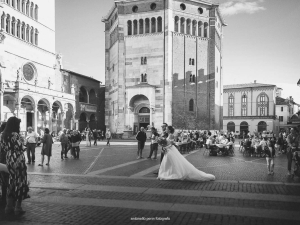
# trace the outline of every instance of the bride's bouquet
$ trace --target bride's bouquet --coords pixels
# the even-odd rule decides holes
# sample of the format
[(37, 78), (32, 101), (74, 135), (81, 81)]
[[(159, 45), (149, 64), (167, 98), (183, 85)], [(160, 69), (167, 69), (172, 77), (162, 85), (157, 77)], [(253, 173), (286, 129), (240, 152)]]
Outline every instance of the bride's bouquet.
[(167, 152), (167, 147), (171, 146), (171, 142), (166, 139), (166, 138), (161, 137), (157, 139), (159, 140), (157, 141), (159, 145), (163, 147), (162, 151), (163, 151), (165, 155)]

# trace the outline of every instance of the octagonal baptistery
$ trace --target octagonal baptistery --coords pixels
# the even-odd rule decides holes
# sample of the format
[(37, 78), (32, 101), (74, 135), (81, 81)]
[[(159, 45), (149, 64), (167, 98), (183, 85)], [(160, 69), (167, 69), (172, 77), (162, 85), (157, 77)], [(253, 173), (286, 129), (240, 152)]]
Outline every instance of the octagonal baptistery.
[(105, 23), (106, 45), (106, 125), (113, 132), (120, 133), (131, 130), (135, 134), (140, 127), (153, 126), (157, 128), (164, 122), (171, 124), (177, 129), (220, 129), (222, 125), (222, 88), (223, 84), (222, 75), (222, 39), (223, 29), (226, 25), (219, 10), (219, 5), (213, 4), (209, 1), (193, 0), (130, 0), (126, 1), (116, 1), (106, 17), (101, 20)]

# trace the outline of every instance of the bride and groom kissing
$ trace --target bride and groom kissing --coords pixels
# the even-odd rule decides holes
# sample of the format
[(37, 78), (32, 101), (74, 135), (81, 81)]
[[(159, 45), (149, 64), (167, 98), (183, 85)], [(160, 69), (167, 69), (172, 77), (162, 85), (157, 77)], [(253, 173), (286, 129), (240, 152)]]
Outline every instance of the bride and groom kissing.
[(163, 122), (162, 129), (162, 133), (158, 139), (158, 144), (162, 147), (161, 158), (161, 162), (159, 170), (157, 179), (162, 180), (179, 180), (202, 181), (210, 181), (215, 180), (215, 176), (210, 174), (205, 173), (201, 171), (196, 168), (183, 156), (181, 154), (178, 150), (174, 145), (175, 141), (174, 132), (174, 128)]

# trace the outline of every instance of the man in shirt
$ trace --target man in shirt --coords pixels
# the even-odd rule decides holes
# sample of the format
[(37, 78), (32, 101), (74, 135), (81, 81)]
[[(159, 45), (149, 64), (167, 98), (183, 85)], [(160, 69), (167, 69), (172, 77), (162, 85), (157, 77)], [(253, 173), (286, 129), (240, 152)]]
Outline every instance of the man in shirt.
[(27, 144), (27, 156), (28, 160), (27, 164), (33, 163), (35, 162), (35, 151), (38, 135), (34, 132), (32, 127), (28, 127), (28, 130), (26, 138)]
[(138, 148), (137, 155), (138, 155), (137, 159), (141, 159), (143, 158), (142, 156), (142, 152), (144, 148), (146, 140), (147, 140), (147, 136), (145, 132), (144, 127), (141, 127), (140, 130), (136, 136), (136, 140), (138, 141)]

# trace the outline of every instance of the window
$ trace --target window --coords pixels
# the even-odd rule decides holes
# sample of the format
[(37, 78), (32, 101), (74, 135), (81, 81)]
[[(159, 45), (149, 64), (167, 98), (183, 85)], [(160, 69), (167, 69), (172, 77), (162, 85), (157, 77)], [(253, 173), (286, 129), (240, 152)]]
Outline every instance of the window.
[(190, 57), (189, 61), (189, 65), (193, 64), (192, 63), (192, 59)]
[(141, 57), (141, 65), (144, 65), (144, 59), (145, 58)]
[(247, 98), (246, 94), (243, 94), (242, 97), (241, 113), (242, 116), (247, 116)]
[(15, 29), (16, 21), (14, 17), (12, 19), (11, 30), (11, 34), (14, 35), (15, 35)]
[(281, 107), (281, 112), (283, 112), (283, 107)]
[(198, 36), (201, 37), (202, 35), (202, 30), (203, 24), (200, 20), (198, 23)]
[(34, 39), (34, 29), (35, 28), (31, 27), (30, 34), (30, 43), (34, 44), (33, 37)]
[(234, 96), (232, 94), (229, 96), (228, 103), (229, 101), (228, 107), (229, 105), (229, 113), (228, 113), (230, 117), (234, 116)]
[(145, 20), (141, 19), (139, 21), (139, 34), (143, 34), (144, 32), (144, 21)]
[(235, 132), (235, 123), (233, 122), (229, 122), (227, 125), (227, 129), (229, 132), (233, 132), (231, 131)]
[(184, 34), (185, 32), (185, 18), (181, 18), (180, 23), (180, 32)]
[(34, 79), (35, 75), (35, 70), (31, 64), (25, 64), (23, 67), (23, 72), (24, 78), (28, 81), (32, 81)]
[(150, 6), (151, 10), (155, 10), (156, 8), (156, 3), (152, 3)]
[(182, 3), (181, 5), (180, 3), (180, 6), (181, 10), (185, 10), (186, 9), (186, 5)]
[(195, 36), (196, 36), (197, 20), (196, 22), (194, 19), (192, 26), (192, 35)]
[(192, 65), (195, 65), (195, 61), (196, 60), (192, 59)]
[(20, 0), (17, 0), (17, 6), (16, 4), (17, 10), (21, 11), (20, 10)]
[(137, 35), (138, 31), (137, 33), (137, 20), (134, 20), (133, 23), (133, 35)]
[(1, 29), (4, 30), (4, 24), (5, 18), (5, 14), (2, 14), (1, 19)]
[(19, 39), (20, 37), (20, 31), (21, 27), (20, 20), (18, 20), (17, 23), (17, 30), (16, 34)]
[(242, 116), (246, 116), (247, 114), (247, 109), (246, 108), (242, 108)]
[(144, 65), (147, 65), (147, 57), (144, 57)]
[(147, 18), (145, 20), (145, 33), (150, 33), (150, 20), (151, 19)]
[(15, 8), (15, 0), (12, 0), (12, 7)]
[(267, 116), (268, 114), (268, 96), (264, 93), (260, 94), (257, 98), (257, 115), (260, 116)]
[(206, 37), (207, 39), (208, 35), (208, 23), (204, 23), (204, 37)]
[(176, 16), (174, 22), (175, 32), (179, 32), (179, 18), (180, 17)]
[(146, 83), (147, 81), (147, 74), (142, 74), (141, 77), (141, 82)]
[(27, 24), (26, 31), (26, 41), (30, 42), (29, 41), (29, 26)]
[(33, 16), (34, 12), (33, 14), (34, 9), (34, 5), (35, 4), (31, 3), (30, 12), (30, 18), (31, 16), (33, 19), (34, 14)]
[(30, 5), (29, 0), (26, 5), (26, 15), (30, 16), (29, 15), (29, 3)]
[(35, 19), (38, 20), (38, 6), (36, 4), (35, 9)]
[(151, 20), (151, 33), (155, 33), (156, 31), (156, 18), (153, 17)]
[(189, 19), (187, 19), (186, 24), (186, 34), (190, 35), (191, 33), (191, 20)]
[(283, 122), (283, 116), (279, 116), (279, 122)]
[(38, 35), (39, 33), (37, 29), (35, 31), (35, 45), (38, 45)]
[(203, 14), (203, 8), (199, 7), (198, 9), (198, 13), (201, 14)]
[(158, 23), (157, 28), (157, 32), (162, 32), (162, 17), (158, 17), (157, 20), (157, 25)]
[(189, 111), (193, 112), (194, 110), (194, 101), (192, 98), (189, 102)]
[(132, 11), (135, 13), (139, 12), (138, 11), (138, 6), (133, 6)]
[(140, 113), (150, 113), (150, 109), (146, 107), (144, 107), (140, 109), (139, 112)]
[(192, 82), (195, 83), (196, 82), (195, 75), (193, 75)]
[(127, 24), (128, 35), (132, 35), (132, 21), (128, 21)]

